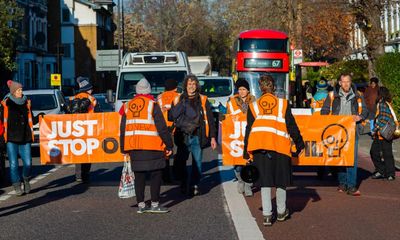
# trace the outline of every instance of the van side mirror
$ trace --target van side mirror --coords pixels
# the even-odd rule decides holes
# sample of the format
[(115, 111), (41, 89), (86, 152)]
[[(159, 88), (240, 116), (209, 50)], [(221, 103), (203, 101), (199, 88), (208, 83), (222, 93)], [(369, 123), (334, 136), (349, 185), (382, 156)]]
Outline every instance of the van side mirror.
[(114, 103), (115, 99), (114, 98), (112, 89), (108, 89), (106, 93), (107, 102), (112, 103)]

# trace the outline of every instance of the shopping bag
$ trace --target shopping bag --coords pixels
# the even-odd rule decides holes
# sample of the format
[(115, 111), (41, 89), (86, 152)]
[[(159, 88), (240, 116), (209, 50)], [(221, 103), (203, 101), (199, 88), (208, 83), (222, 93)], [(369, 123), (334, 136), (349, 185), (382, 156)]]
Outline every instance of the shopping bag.
[(134, 174), (131, 168), (131, 163), (129, 157), (125, 156), (124, 162), (124, 166), (122, 172), (119, 188), (118, 193), (119, 198), (130, 198), (135, 196), (134, 176)]

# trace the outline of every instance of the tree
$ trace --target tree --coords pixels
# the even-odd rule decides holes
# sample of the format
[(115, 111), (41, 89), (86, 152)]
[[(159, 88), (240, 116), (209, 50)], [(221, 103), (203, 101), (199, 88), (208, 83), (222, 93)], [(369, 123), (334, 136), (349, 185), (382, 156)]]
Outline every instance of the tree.
[(379, 57), (384, 54), (384, 49), (385, 37), (384, 32), (381, 26), (381, 17), (383, 13), (384, 8), (394, 2), (390, 0), (355, 0), (346, 2), (349, 4), (358, 26), (363, 32), (367, 41), (366, 50), (368, 58), (369, 72), (371, 77), (376, 75), (376, 62)]
[(22, 18), (22, 9), (18, 8), (17, 4), (15, 0), (11, 1), (7, 0), (0, 0), (0, 73), (4, 74), (6, 72), (11, 73), (16, 67), (15, 59), (16, 49), (16, 41), (18, 34), (18, 29), (17, 24)]
[(327, 2), (319, 4), (315, 3), (306, 5), (308, 10), (308, 17), (304, 19), (302, 39), (303, 47), (306, 56), (315, 61), (325, 61), (335, 59), (342, 59), (348, 52), (351, 33), (353, 29), (353, 16), (348, 14), (345, 8), (342, 6)]

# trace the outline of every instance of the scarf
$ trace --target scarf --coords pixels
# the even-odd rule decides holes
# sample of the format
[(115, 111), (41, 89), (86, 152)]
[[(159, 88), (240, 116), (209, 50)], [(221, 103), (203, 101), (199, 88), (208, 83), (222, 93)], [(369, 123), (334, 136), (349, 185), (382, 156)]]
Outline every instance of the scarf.
[(27, 99), (26, 95), (24, 95), (20, 98), (18, 98), (14, 97), (11, 93), (8, 93), (4, 98), (4, 99), (8, 98), (12, 100), (12, 101), (18, 105), (22, 105), (26, 103)]

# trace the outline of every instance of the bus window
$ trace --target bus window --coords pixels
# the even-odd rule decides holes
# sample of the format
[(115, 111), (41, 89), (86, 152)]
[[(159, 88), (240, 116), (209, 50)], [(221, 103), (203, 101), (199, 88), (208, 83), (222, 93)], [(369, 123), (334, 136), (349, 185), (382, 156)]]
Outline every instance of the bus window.
[(275, 85), (276, 89), (275, 92), (276, 96), (280, 97), (281, 98), (285, 98), (286, 94), (286, 73), (282, 73), (262, 72), (239, 72), (238, 78), (241, 79), (248, 81), (250, 86), (251, 90), (250, 92), (258, 98), (261, 96), (261, 90), (259, 89), (258, 82), (259, 78), (263, 75), (268, 75), (272, 76), (275, 81)]
[(288, 51), (287, 46), (287, 40), (285, 39), (239, 39), (239, 51), (248, 52), (286, 52)]

